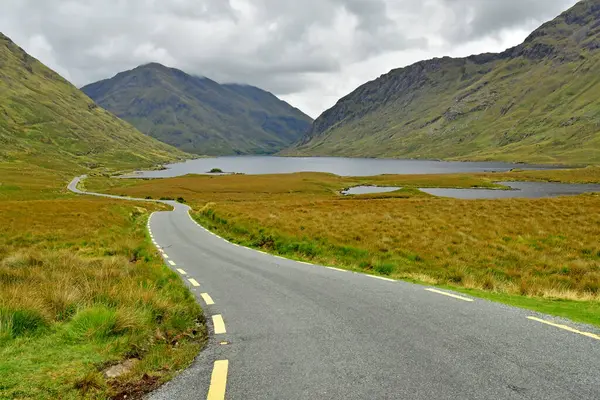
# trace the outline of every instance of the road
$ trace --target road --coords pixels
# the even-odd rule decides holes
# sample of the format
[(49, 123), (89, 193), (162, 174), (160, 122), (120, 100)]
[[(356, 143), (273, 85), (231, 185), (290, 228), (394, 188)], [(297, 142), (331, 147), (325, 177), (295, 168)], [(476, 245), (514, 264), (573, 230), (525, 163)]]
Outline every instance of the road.
[[(594, 328), (446, 291), (404, 282), (378, 279), (371, 276), (291, 261), (231, 244), (205, 230), (190, 219), (187, 206), (169, 202), (175, 209), (170, 212), (157, 212), (150, 218), (149, 229), (167, 264), (181, 275), (204, 308), (211, 332), (210, 344), (198, 357), (192, 367), (151, 395), (149, 399), (223, 399), (229, 399), (600, 399), (600, 335)], [(68, 187), (76, 191), (77, 178)]]

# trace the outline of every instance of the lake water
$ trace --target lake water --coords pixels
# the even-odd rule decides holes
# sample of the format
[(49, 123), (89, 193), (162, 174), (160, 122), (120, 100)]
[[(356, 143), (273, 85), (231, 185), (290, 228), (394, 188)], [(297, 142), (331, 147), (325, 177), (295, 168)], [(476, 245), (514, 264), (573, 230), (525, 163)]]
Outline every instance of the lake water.
[(596, 184), (569, 184), (538, 182), (497, 182), (503, 185), (511, 187), (513, 190), (473, 189), (454, 189), (432, 188), (420, 188), (421, 191), (437, 196), (461, 199), (490, 199), (513, 198), (536, 198), (553, 197), (565, 195), (576, 195), (593, 192), (600, 192), (600, 185)]
[(342, 194), (347, 195), (373, 194), (376, 193), (387, 193), (395, 191), (401, 189), (400, 187), (390, 187), (368, 186), (356, 186), (342, 192)]
[(262, 156), (238, 156), (230, 157), (202, 158), (181, 163), (166, 165), (167, 170), (155, 171), (146, 171), (135, 173), (134, 177), (153, 178), (173, 177), (189, 174), (204, 174), (214, 168), (218, 168), (229, 173), (260, 174), (274, 174), (304, 172), (320, 172), (331, 173), (341, 176), (372, 176), (384, 174), (431, 174), (506, 171), (516, 168), (521, 169), (550, 169), (555, 167), (503, 163), (499, 162), (456, 162), (421, 160), (347, 158), (311, 157), (284, 157)]

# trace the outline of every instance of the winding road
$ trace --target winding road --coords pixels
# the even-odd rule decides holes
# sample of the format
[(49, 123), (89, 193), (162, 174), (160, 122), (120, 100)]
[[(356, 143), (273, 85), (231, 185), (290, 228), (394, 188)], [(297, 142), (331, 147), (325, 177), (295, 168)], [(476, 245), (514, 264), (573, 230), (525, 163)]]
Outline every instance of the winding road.
[[(600, 335), (595, 328), (438, 289), (288, 260), (232, 244), (207, 231), (190, 218), (187, 206), (173, 202), (164, 202), (173, 206), (174, 211), (154, 213), (148, 222), (152, 239), (170, 267), (180, 274), (204, 308), (211, 333), (210, 343), (188, 370), (149, 396), (152, 400), (167, 399), (345, 399), (600, 399)], [(80, 177), (68, 184), (71, 191), (89, 195), (106, 196), (77, 190)]]

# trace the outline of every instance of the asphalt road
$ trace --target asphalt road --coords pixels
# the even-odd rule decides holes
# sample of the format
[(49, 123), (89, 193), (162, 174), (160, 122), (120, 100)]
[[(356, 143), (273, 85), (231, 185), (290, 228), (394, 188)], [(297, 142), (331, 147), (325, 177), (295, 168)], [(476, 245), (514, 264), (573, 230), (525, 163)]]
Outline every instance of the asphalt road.
[[(594, 328), (462, 295), (451, 297), (449, 291), (431, 292), (428, 287), (402, 282), (381, 280), (365, 275), (290, 261), (231, 244), (208, 232), (190, 219), (187, 206), (171, 202), (175, 211), (154, 213), (149, 223), (153, 239), (164, 255), (168, 265), (182, 275), (204, 308), (211, 330), (210, 344), (198, 357), (192, 367), (151, 395), (151, 399), (222, 399), (224, 388), (228, 399), (600, 399), (600, 335)], [(76, 191), (76, 179), (68, 187)]]

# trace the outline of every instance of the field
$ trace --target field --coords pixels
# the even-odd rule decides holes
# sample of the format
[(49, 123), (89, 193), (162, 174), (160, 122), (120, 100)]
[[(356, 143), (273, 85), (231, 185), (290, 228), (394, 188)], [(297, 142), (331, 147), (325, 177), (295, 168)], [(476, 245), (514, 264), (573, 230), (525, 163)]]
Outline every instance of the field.
[[(159, 385), (191, 362), (207, 339), (202, 311), (189, 291), (175, 274), (166, 267), (148, 238), (145, 227), (149, 214), (163, 206), (78, 196), (69, 193), (63, 188), (72, 176), (70, 171), (58, 172), (28, 165), (7, 164), (0, 166), (0, 381), (0, 398), (21, 399), (124, 398), (139, 398), (140, 394)], [(105, 369), (129, 359), (133, 360), (131, 371), (115, 379), (104, 377)]]
[[(600, 171), (597, 167), (578, 170), (513, 172), (498, 174), (398, 176), (389, 175), (370, 178), (344, 178), (332, 175), (308, 173), (283, 175), (245, 176), (190, 176), (160, 180), (122, 180), (95, 178), (86, 183), (88, 189), (142, 197), (183, 197), (194, 209), (194, 217), (206, 227), (232, 241), (288, 257), (375, 274), (464, 290), (476, 295), (600, 325), (600, 246), (597, 239), (600, 234), (600, 196), (595, 194), (549, 199), (513, 199), (472, 201), (436, 198), (419, 192), (416, 188), (427, 186), (456, 187), (493, 187), (496, 180), (538, 180), (572, 182), (600, 182)], [(369, 184), (402, 186), (402, 190), (390, 194), (347, 197), (339, 196), (339, 190), (355, 185)]]

